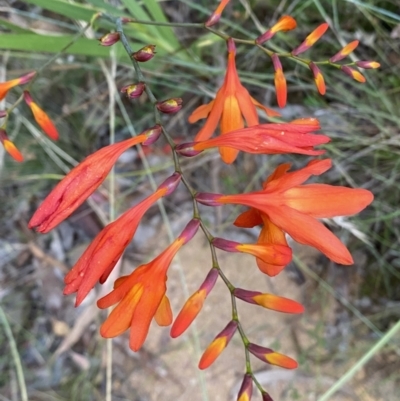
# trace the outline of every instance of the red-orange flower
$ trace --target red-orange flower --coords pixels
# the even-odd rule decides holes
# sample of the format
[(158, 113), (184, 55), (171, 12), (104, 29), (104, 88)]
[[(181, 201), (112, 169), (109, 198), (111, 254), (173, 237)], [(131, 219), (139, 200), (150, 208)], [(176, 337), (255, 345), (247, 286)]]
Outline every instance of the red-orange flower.
[(211, 269), (206, 278), (198, 290), (193, 294), (189, 298), (185, 303), (174, 322), (172, 326), (170, 334), (173, 339), (181, 335), (190, 325), (202, 309), (205, 300), (210, 292), (213, 288), (215, 284), (219, 274), (217, 268)]
[[(97, 303), (100, 308), (107, 308), (114, 304), (118, 303), (101, 327), (100, 332), (103, 337), (110, 338), (120, 335), (130, 327), (130, 348), (135, 351), (138, 351), (144, 342), (148, 332), (151, 321), (157, 314), (162, 315), (164, 310), (167, 316), (157, 316), (162, 322), (170, 320), (170, 313), (169, 302), (165, 295), (166, 291), (167, 272), (172, 260), (180, 248), (191, 239), (196, 232), (199, 226), (199, 220), (192, 220), (187, 226), (180, 236), (157, 257), (149, 263), (142, 265), (135, 270), (128, 276), (118, 280), (118, 284), (111, 293), (100, 299)], [(162, 304), (167, 302), (167, 307)]]
[[(353, 260), (349, 252), (343, 243), (317, 219), (338, 216), (352, 215), (359, 212), (372, 202), (373, 196), (370, 191), (363, 189), (356, 189), (339, 186), (334, 186), (323, 184), (314, 184), (302, 185), (311, 175), (320, 175), (331, 167), (331, 160), (312, 160), (306, 167), (288, 174), (289, 164), (281, 165), (273, 174), (272, 178), (265, 183), (263, 190), (244, 194), (231, 195), (209, 194), (197, 194), (196, 199), (201, 203), (213, 206), (225, 204), (241, 204), (258, 210), (262, 216), (266, 216), (276, 228), (291, 235), (297, 242), (315, 247), (335, 262), (346, 265), (352, 264)], [(252, 215), (249, 225), (253, 224), (256, 219)]]
[(16, 86), (28, 83), (31, 79), (35, 76), (36, 72), (31, 72), (21, 77), (8, 81), (1, 83), (0, 84), (0, 100), (4, 99), (10, 89)]
[[(242, 86), (236, 69), (235, 58), (236, 50), (234, 40), (228, 39), (228, 65), (223, 85), (218, 91), (215, 99), (208, 103), (197, 108), (189, 117), (189, 122), (194, 123), (200, 119), (207, 118), (207, 120), (203, 127), (195, 137), (195, 141), (202, 141), (211, 138), (220, 121), (220, 131), (221, 135), (244, 127), (244, 118), (249, 127), (260, 124), (259, 123), (256, 107), (263, 109), (269, 116), (277, 116), (279, 114), (265, 107), (251, 97), (247, 89)], [(221, 157), (225, 163), (232, 163), (236, 158), (239, 151), (231, 148), (219, 147)]]
[(282, 65), (277, 55), (275, 53), (271, 56), (275, 72), (274, 77), (274, 82), (276, 90), (277, 100), (279, 107), (281, 108), (285, 107), (287, 99), (287, 86), (286, 79), (283, 72)]
[(226, 347), (229, 343), (237, 329), (238, 325), (237, 321), (231, 321), (215, 338), (209, 345), (203, 354), (199, 362), (199, 369), (205, 369), (209, 367), (213, 363)]
[(31, 96), (28, 91), (24, 91), (24, 99), (28, 106), (30, 107), (33, 114), (34, 118), (38, 124), (47, 135), (53, 140), (57, 140), (59, 136), (58, 132), (55, 126), (47, 114), (33, 101)]
[(77, 292), (76, 303), (76, 307), (80, 304), (97, 282), (104, 283), (120, 258), (125, 249), (133, 237), (139, 224), (141, 219), (145, 213), (158, 199), (171, 193), (178, 185), (181, 177), (179, 173), (175, 173), (162, 183), (155, 192), (127, 211), (114, 221), (106, 226), (95, 238), (79, 259), (72, 269), (66, 276), (64, 280), (66, 285), (64, 291), (65, 295)]
[(313, 147), (330, 142), (330, 138), (326, 136), (311, 134), (311, 132), (320, 129), (317, 119), (305, 118), (306, 119), (295, 120), (289, 123), (263, 124), (240, 129), (226, 133), (225, 135), (198, 142), (185, 143), (177, 146), (176, 149), (180, 154), (190, 157), (198, 154), (204, 150), (216, 147), (221, 147), (234, 149), (255, 154), (268, 154), (291, 153), (310, 155), (319, 155), (325, 152), (322, 150), (314, 150)]
[(161, 127), (157, 125), (137, 136), (105, 147), (95, 152), (89, 156), (69, 172), (57, 185), (42, 203), (32, 217), (28, 225), (31, 228), (35, 227), (38, 232), (45, 233), (51, 230), (64, 220), (78, 208), (102, 183), (121, 154), (131, 147), (139, 143), (146, 144), (153, 143), (159, 136), (161, 132)]
[(5, 130), (1, 129), (0, 130), (0, 141), (4, 147), (4, 148), (16, 161), (21, 162), (24, 160), (23, 156), (14, 144), (9, 138)]

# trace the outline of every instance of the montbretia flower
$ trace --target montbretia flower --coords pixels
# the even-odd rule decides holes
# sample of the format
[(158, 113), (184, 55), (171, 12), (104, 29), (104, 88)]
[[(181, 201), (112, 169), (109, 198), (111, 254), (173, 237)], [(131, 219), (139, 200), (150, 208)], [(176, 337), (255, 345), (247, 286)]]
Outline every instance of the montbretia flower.
[(257, 291), (252, 291), (246, 290), (239, 288), (235, 288), (233, 295), (237, 298), (249, 303), (258, 305), (268, 309), (280, 312), (287, 313), (298, 314), (304, 312), (304, 307), (299, 303), (290, 299), (266, 293), (262, 293)]
[(276, 90), (277, 100), (279, 107), (281, 108), (285, 107), (287, 99), (287, 86), (286, 79), (283, 72), (281, 63), (278, 56), (274, 53), (271, 57), (275, 71), (274, 76), (274, 82)]
[(153, 143), (161, 134), (161, 126), (157, 125), (137, 136), (105, 147), (93, 153), (70, 171), (57, 185), (42, 203), (32, 217), (28, 225), (30, 229), (35, 227), (38, 232), (46, 233), (55, 227), (75, 211), (103, 182), (121, 154), (128, 149), (133, 146), (140, 143), (145, 145)]
[[(291, 164), (285, 164), (278, 167), (264, 185), (263, 190), (243, 194), (227, 195), (204, 193), (197, 194), (196, 198), (198, 202), (211, 206), (219, 206), (223, 204), (240, 204), (256, 209), (261, 216), (265, 216), (273, 225), (273, 230), (280, 232), (275, 243), (282, 243), (283, 232), (287, 233), (297, 242), (315, 247), (332, 260), (340, 264), (349, 265), (353, 263), (353, 259), (343, 243), (317, 219), (351, 215), (358, 213), (372, 202), (373, 196), (370, 191), (363, 189), (356, 189), (339, 186), (334, 186), (323, 184), (315, 184), (301, 185), (313, 175), (319, 175), (328, 170), (332, 164), (330, 159), (323, 160), (312, 160), (305, 168), (292, 172), (287, 172)], [(254, 215), (250, 217), (249, 225), (257, 221)]]
[[(263, 109), (270, 116), (277, 116), (280, 114), (263, 106), (259, 102), (252, 98), (246, 88), (242, 86), (236, 69), (235, 58), (236, 50), (234, 40), (229, 38), (228, 43), (228, 62), (227, 69), (223, 85), (218, 91), (214, 100), (207, 104), (198, 107), (189, 117), (189, 122), (194, 123), (200, 119), (207, 118), (207, 120), (203, 127), (196, 135), (195, 141), (202, 141), (211, 138), (220, 121), (220, 134), (224, 135), (230, 132), (244, 127), (244, 118), (249, 128), (259, 123), (256, 107)], [(224, 162), (230, 164), (237, 158), (238, 150), (221, 146), (219, 149)]]
[(227, 346), (235, 333), (237, 329), (238, 325), (237, 321), (231, 321), (215, 338), (209, 345), (203, 354), (200, 360), (198, 365), (199, 369), (205, 369), (209, 367), (217, 358)]
[(150, 60), (154, 57), (156, 53), (155, 50), (156, 46), (154, 45), (146, 45), (144, 47), (133, 53), (132, 53), (131, 57), (135, 59), (136, 61), (141, 62), (146, 62)]
[(310, 33), (302, 43), (301, 45), (300, 45), (291, 52), (294, 56), (296, 56), (306, 51), (318, 41), (323, 35), (327, 30), (330, 26), (326, 23), (322, 23), (322, 24), (318, 26), (315, 30)]
[(366, 78), (358, 71), (354, 69), (347, 66), (342, 66), (341, 69), (344, 73), (351, 77), (355, 80), (361, 83), (365, 83), (366, 82)]
[(9, 138), (5, 130), (4, 129), (0, 129), (0, 141), (2, 144), (6, 152), (10, 154), (13, 158), (15, 160), (19, 162), (21, 162), (24, 160), (23, 156), (14, 144)]
[[(118, 303), (100, 328), (100, 334), (106, 338), (117, 337), (130, 327), (130, 348), (134, 351), (138, 351), (144, 342), (148, 332), (151, 321), (154, 317), (159, 321), (170, 321), (170, 311), (168, 298), (166, 298), (166, 290), (167, 272), (172, 260), (181, 247), (193, 237), (199, 226), (199, 220), (194, 219), (190, 221), (179, 237), (157, 257), (149, 263), (140, 266), (129, 275), (118, 279), (112, 292), (96, 302), (100, 308), (107, 308)], [(168, 316), (162, 316), (164, 312)]]
[(112, 32), (104, 35), (99, 39), (100, 45), (105, 46), (111, 46), (118, 42), (120, 39), (120, 34), (117, 32)]
[(318, 121), (311, 118), (295, 120), (290, 123), (262, 124), (229, 132), (222, 136), (201, 141), (181, 144), (176, 147), (176, 151), (182, 155), (190, 157), (194, 156), (207, 149), (219, 147), (256, 154), (269, 154), (292, 153), (314, 156), (323, 154), (324, 150), (314, 150), (313, 147), (330, 142), (330, 138), (324, 135), (318, 135), (310, 133), (320, 128)]
[(282, 266), (288, 265), (292, 258), (292, 251), (290, 247), (284, 245), (268, 244), (244, 244), (219, 238), (213, 238), (212, 244), (217, 248), (230, 252), (241, 252), (250, 254), (267, 264)]
[(175, 320), (172, 326), (170, 334), (173, 339), (181, 335), (190, 325), (197, 316), (201, 310), (203, 306), (205, 300), (213, 288), (215, 284), (219, 274), (217, 268), (211, 269), (206, 278), (198, 290), (193, 294), (189, 298), (185, 303)]
[(132, 239), (143, 216), (150, 207), (162, 197), (171, 193), (178, 185), (181, 177), (179, 173), (175, 173), (162, 183), (155, 192), (133, 207), (128, 210), (117, 219), (108, 225), (97, 235), (89, 246), (84, 252), (71, 270), (66, 276), (64, 280), (65, 284), (64, 294), (67, 295), (77, 292), (76, 301), (76, 306), (80, 305), (83, 300), (98, 281), (104, 283), (120, 258), (125, 249)]
[(31, 109), (35, 120), (44, 132), (52, 139), (57, 140), (59, 136), (58, 132), (55, 126), (47, 114), (33, 101), (31, 96), (28, 91), (24, 91), (23, 96), (24, 94), (24, 99), (27, 104)]
[(251, 343), (247, 347), (248, 351), (258, 358), (264, 362), (284, 368), (289, 369), (294, 369), (298, 366), (297, 362), (293, 359), (283, 354), (275, 352), (271, 349), (267, 348)]
[(251, 375), (249, 374), (245, 374), (237, 397), (237, 401), (250, 401), (252, 396), (253, 390), (253, 380)]
[(320, 69), (319, 69), (315, 63), (311, 62), (310, 61), (309, 67), (312, 73), (313, 73), (315, 84), (319, 93), (324, 96), (326, 92), (326, 88), (324, 79)]
[(10, 89), (16, 86), (25, 84), (32, 80), (32, 78), (36, 75), (35, 71), (27, 74), (18, 78), (4, 82), (0, 83), (0, 100), (4, 99)]
[(216, 24), (220, 19), (222, 13), (226, 6), (230, 1), (231, 0), (221, 0), (220, 3), (217, 8), (213, 13), (208, 19), (205, 23), (205, 25), (206, 27), (210, 27)]
[(346, 57), (356, 49), (359, 43), (359, 41), (357, 40), (351, 42), (345, 46), (337, 53), (329, 59), (329, 61), (335, 63), (345, 58)]
[(284, 15), (278, 20), (276, 24), (275, 24), (263, 34), (259, 36), (256, 40), (256, 44), (261, 44), (272, 38), (277, 32), (282, 31), (287, 31), (292, 30), (296, 28), (297, 24), (294, 18), (288, 15)]

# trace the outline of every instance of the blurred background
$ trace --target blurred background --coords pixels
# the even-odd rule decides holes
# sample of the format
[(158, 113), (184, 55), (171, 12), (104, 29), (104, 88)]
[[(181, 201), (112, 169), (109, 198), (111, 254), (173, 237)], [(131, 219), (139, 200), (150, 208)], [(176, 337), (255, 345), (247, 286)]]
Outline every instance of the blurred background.
[[(144, 20), (180, 22), (205, 22), (218, 1), (96, 0), (0, 0), (0, 81), (10, 80), (40, 67), (55, 55), (55, 59), (37, 79), (32, 89), (33, 98), (50, 115), (60, 132), (60, 140), (54, 143), (42, 134), (25, 103), (13, 111), (6, 130), (26, 158), (21, 165), (15, 162), (0, 149), (0, 400), (103, 400), (111, 389), (113, 400), (145, 401), (164, 400), (222, 401), (235, 399), (245, 370), (243, 345), (238, 335), (212, 367), (202, 373), (196, 366), (203, 350), (230, 320), (231, 309), (228, 290), (218, 282), (192, 331), (172, 341), (167, 328), (152, 327), (144, 347), (136, 354), (128, 349), (128, 334), (115, 338), (112, 355), (97, 331), (106, 314), (96, 308), (95, 300), (113, 287), (111, 282), (93, 292), (79, 308), (74, 309), (74, 296), (63, 297), (63, 277), (112, 214), (116, 216), (148, 195), (155, 186), (174, 172), (171, 154), (162, 138), (152, 147), (124, 152), (116, 166), (114, 186), (107, 180), (76, 213), (50, 233), (42, 236), (27, 229), (27, 223), (35, 209), (64, 174), (90, 153), (109, 143), (111, 134), (119, 141), (154, 125), (152, 108), (145, 95), (130, 102), (117, 89), (137, 79), (120, 42), (111, 48), (99, 46), (97, 39), (113, 27), (104, 21), (78, 35), (97, 11)], [(359, 0), (256, 1), (238, 0), (227, 7), (217, 28), (235, 37), (255, 39), (285, 13), (294, 17), (299, 25), (295, 31), (277, 34), (268, 46), (275, 51), (291, 51), (320, 23), (327, 21), (331, 30), (305, 55), (314, 61), (326, 60), (351, 41), (358, 39), (361, 44), (347, 60), (378, 60), (382, 68), (362, 71), (368, 81), (361, 85), (336, 69), (321, 66), (328, 90), (323, 98), (317, 93), (310, 70), (299, 63), (281, 59), (288, 84), (288, 105), (281, 111), (283, 120), (316, 116), (332, 142), (325, 147), (335, 166), (321, 178), (325, 183), (370, 189), (376, 201), (358, 216), (325, 221), (353, 253), (355, 264), (350, 267), (337, 266), (314, 250), (294, 244), (295, 261), (273, 280), (261, 274), (252, 257), (219, 252), (221, 268), (236, 286), (291, 297), (307, 306), (303, 316), (292, 317), (239, 304), (240, 318), (251, 341), (297, 358), (301, 366), (295, 371), (286, 371), (253, 361), (260, 382), (275, 400), (323, 400), (323, 394), (334, 385), (339, 390), (328, 400), (397, 401), (400, 393), (400, 334), (384, 336), (400, 319), (400, 213), (399, 209), (400, 143), (400, 7), (397, 1)], [(201, 124), (191, 125), (186, 120), (195, 107), (211, 100), (222, 82), (226, 65), (225, 41), (201, 28), (176, 28), (131, 24), (126, 31), (134, 51), (149, 43), (157, 45), (157, 57), (141, 66), (151, 89), (159, 99), (182, 97), (185, 105), (179, 113), (165, 118), (165, 124), (176, 142), (192, 141)], [(257, 156), (241, 154), (233, 166), (222, 165), (216, 150), (182, 162), (185, 175), (199, 191), (230, 193), (256, 190), (278, 163), (290, 161), (294, 167), (304, 166), (309, 159), (303, 156)], [(192, 215), (192, 200), (183, 186), (146, 214), (118, 269), (126, 274), (137, 266), (152, 259), (178, 234)], [(211, 266), (208, 244), (199, 232), (174, 261), (169, 273), (168, 292), (176, 315), (187, 297), (200, 286)], [(238, 45), (237, 65), (242, 82), (257, 100), (277, 111), (271, 60), (256, 47)], [(232, 222), (242, 209), (233, 207), (200, 209), (204, 220), (215, 235), (249, 243), (257, 238), (258, 230), (233, 229)], [(0, 108), (9, 108), (23, 91), (18, 87), (10, 92)], [(113, 368), (112, 388), (106, 386), (106, 366)], [(346, 382), (346, 372), (357, 367), (356, 373)], [(378, 350), (373, 347), (380, 341), (384, 346)]]

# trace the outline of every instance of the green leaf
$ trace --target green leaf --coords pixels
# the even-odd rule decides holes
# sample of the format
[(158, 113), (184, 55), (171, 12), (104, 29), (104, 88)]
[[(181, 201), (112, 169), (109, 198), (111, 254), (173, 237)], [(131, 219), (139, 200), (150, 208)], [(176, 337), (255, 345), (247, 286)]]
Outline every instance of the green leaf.
[(3, 26), (15, 32), (20, 33), (34, 33), (30, 30), (25, 28), (23, 28), (9, 21), (2, 18), (0, 18), (0, 26)]

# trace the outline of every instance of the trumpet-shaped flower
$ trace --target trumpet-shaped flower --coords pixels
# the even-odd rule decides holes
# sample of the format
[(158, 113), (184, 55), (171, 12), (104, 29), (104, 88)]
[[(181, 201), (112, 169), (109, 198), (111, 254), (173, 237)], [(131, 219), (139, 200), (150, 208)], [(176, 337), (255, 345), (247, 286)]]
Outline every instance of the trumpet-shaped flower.
[(0, 83), (0, 100), (4, 99), (10, 89), (16, 86), (25, 84), (27, 83), (35, 76), (36, 72), (31, 72), (21, 77), (15, 79)]
[(202, 309), (205, 300), (213, 288), (215, 284), (218, 277), (218, 270), (215, 268), (211, 269), (206, 278), (198, 290), (193, 294), (189, 298), (185, 303), (183, 307), (179, 313), (172, 326), (170, 335), (173, 339), (181, 335), (190, 325)]
[(227, 346), (232, 338), (237, 329), (238, 325), (237, 321), (231, 321), (215, 338), (209, 345), (203, 354), (200, 360), (198, 365), (200, 369), (205, 369), (209, 367), (218, 357)]
[[(315, 247), (335, 262), (346, 265), (352, 264), (353, 260), (349, 252), (343, 243), (317, 219), (351, 215), (358, 213), (372, 202), (373, 196), (370, 191), (363, 189), (356, 189), (339, 186), (334, 186), (323, 184), (315, 184), (301, 185), (313, 175), (320, 175), (331, 167), (331, 159), (310, 161), (306, 167), (296, 171), (288, 173), (290, 165), (286, 164), (279, 167), (265, 183), (263, 190), (244, 194), (228, 195), (200, 193), (195, 197), (199, 202), (211, 206), (216, 206), (224, 204), (241, 204), (258, 210), (262, 216), (267, 216), (277, 230), (288, 233), (297, 242)], [(253, 224), (258, 217), (253, 214), (250, 218), (248, 224)], [(279, 234), (276, 243), (282, 240), (283, 233)]]
[(324, 150), (314, 150), (313, 147), (330, 142), (330, 138), (324, 135), (318, 135), (310, 133), (320, 128), (318, 121), (316, 119), (306, 118), (307, 119), (295, 120), (290, 123), (262, 124), (229, 132), (222, 136), (201, 141), (182, 144), (176, 147), (177, 152), (185, 156), (195, 156), (204, 150), (217, 147), (236, 150), (256, 154), (268, 154), (291, 153), (310, 155), (313, 156), (323, 154)]
[[(275, 116), (279, 114), (265, 107), (251, 97), (247, 90), (241, 85), (236, 68), (235, 59), (236, 50), (234, 40), (228, 39), (228, 62), (227, 69), (223, 85), (218, 91), (214, 100), (207, 104), (198, 107), (189, 117), (189, 122), (194, 123), (200, 119), (207, 118), (207, 120), (203, 127), (195, 137), (195, 141), (202, 141), (211, 138), (220, 121), (220, 131), (221, 135), (244, 127), (244, 118), (249, 127), (260, 124), (259, 123), (256, 107), (262, 108), (269, 116)], [(225, 147), (219, 147), (221, 157), (225, 163), (232, 163), (236, 158), (239, 150)]]
[(76, 301), (76, 307), (80, 304), (97, 282), (104, 283), (120, 258), (125, 249), (134, 236), (141, 219), (145, 213), (158, 199), (171, 193), (176, 188), (180, 181), (180, 174), (175, 173), (161, 184), (156, 191), (138, 204), (127, 211), (114, 221), (106, 226), (95, 238), (89, 246), (84, 252), (71, 270), (66, 276), (64, 280), (66, 285), (64, 291), (65, 295), (77, 292)]
[(140, 143), (147, 144), (153, 143), (159, 136), (162, 128), (158, 125), (137, 136), (105, 147), (95, 152), (89, 156), (69, 172), (57, 185), (42, 203), (32, 217), (28, 226), (31, 228), (36, 227), (36, 230), (42, 233), (46, 233), (55, 227), (64, 220), (78, 208), (102, 183), (121, 154), (128, 149), (133, 146)]
[(9, 138), (5, 130), (1, 129), (0, 130), (0, 141), (2, 144), (6, 152), (8, 152), (16, 161), (21, 162), (24, 160), (23, 156), (14, 144)]
[[(118, 280), (119, 282), (111, 293), (100, 299), (97, 303), (100, 308), (106, 308), (118, 303), (101, 327), (100, 332), (103, 337), (110, 338), (120, 335), (130, 327), (130, 348), (135, 351), (139, 350), (145, 340), (152, 319), (158, 315), (157, 322), (169, 323), (170, 319), (170, 313), (169, 302), (165, 295), (166, 291), (167, 272), (172, 260), (181, 247), (193, 237), (199, 226), (199, 220), (191, 220), (178, 238), (157, 257), (149, 263), (140, 266), (128, 276)], [(165, 307), (165, 302), (169, 305)]]
[(24, 99), (27, 104), (31, 109), (35, 120), (41, 128), (51, 139), (56, 140), (60, 137), (55, 126), (47, 114), (33, 101), (31, 96), (28, 91), (24, 91)]

